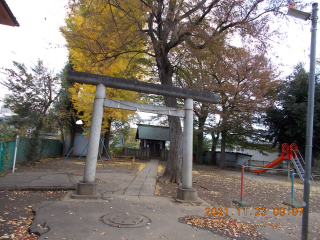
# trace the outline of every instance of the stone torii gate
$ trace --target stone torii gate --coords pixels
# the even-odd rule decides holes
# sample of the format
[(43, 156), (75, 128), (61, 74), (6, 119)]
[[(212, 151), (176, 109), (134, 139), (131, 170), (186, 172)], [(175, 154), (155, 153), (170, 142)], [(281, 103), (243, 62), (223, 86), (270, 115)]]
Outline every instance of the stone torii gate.
[[(95, 180), (96, 169), (101, 127), (103, 112), (103, 108), (106, 107), (153, 113), (182, 117), (184, 118), (183, 141), (183, 155), (182, 178), (182, 186), (178, 188), (178, 192), (177, 199), (184, 201), (195, 201), (197, 198), (197, 190), (192, 187), (192, 158), (193, 122), (193, 100), (210, 103), (219, 103), (220, 99), (217, 94), (179, 88), (175, 87), (119, 78), (68, 70), (67, 75), (67, 80), (71, 82), (85, 83), (86, 84), (97, 85), (93, 109), (88, 148), (85, 165), (83, 181), (78, 183), (76, 193), (71, 196), (74, 198), (99, 198), (96, 188), (97, 184)], [(184, 99), (184, 109), (181, 109), (169, 107), (115, 100), (105, 98), (106, 87), (133, 91), (152, 94), (161, 95)]]

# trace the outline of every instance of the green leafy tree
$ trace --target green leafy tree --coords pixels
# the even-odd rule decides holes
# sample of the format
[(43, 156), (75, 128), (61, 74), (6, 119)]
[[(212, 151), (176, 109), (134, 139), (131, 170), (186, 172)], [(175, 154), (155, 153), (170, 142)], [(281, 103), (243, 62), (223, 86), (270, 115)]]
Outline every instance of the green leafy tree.
[(139, 144), (135, 139), (136, 133), (136, 129), (131, 128), (129, 123), (126, 121), (120, 121), (116, 120), (112, 122), (111, 135), (110, 137), (111, 141), (110, 147), (113, 153), (118, 155), (122, 153), (122, 149), (126, 147), (129, 148), (134, 148), (138, 149), (139, 145)]
[(7, 141), (14, 140), (17, 135), (17, 130), (11, 127), (5, 122), (4, 123), (3, 119), (0, 119), (0, 141)]
[(19, 135), (31, 135), (31, 140), (26, 152), (27, 161), (35, 161), (37, 157), (37, 150), (40, 142), (39, 139), (42, 134), (51, 132), (53, 125), (47, 113), (52, 105), (59, 95), (59, 78), (53, 74), (44, 66), (42, 61), (39, 60), (36, 65), (29, 70), (25, 65), (13, 61), (14, 69), (4, 68), (3, 72), (5, 79), (1, 80), (1, 84), (13, 93), (6, 100), (4, 106), (9, 109), (14, 113), (10, 121), (19, 131)]
[[(203, 138), (201, 149), (202, 150), (201, 154), (202, 156), (204, 152), (210, 151), (212, 143), (210, 139), (204, 135)], [(197, 156), (195, 155), (198, 154), (198, 148), (199, 150), (198, 143), (199, 143), (197, 135), (197, 129), (193, 129), (194, 132), (193, 137), (193, 156)]]
[(69, 136), (70, 140), (70, 147), (72, 147), (74, 142), (74, 138), (76, 130), (76, 121), (78, 120), (74, 106), (71, 100), (72, 95), (68, 89), (73, 86), (73, 83), (67, 81), (66, 76), (67, 70), (74, 70), (70, 62), (67, 62), (65, 66), (59, 75), (60, 81), (60, 93), (58, 99), (54, 102), (54, 107), (51, 111), (55, 117), (57, 124), (57, 126), (60, 132), (60, 139), (63, 144), (63, 149), (62, 154), (64, 155), (68, 153), (69, 149), (66, 149), (66, 140)]
[[(308, 109), (308, 89), (309, 73), (304, 68), (303, 64), (300, 63), (295, 67), (293, 72), (286, 81), (282, 89), (278, 95), (278, 102), (267, 110), (264, 121), (268, 128), (269, 133), (268, 138), (273, 141), (274, 145), (279, 145), (280, 148), (283, 143), (296, 143), (304, 156), (306, 141), (306, 139), (307, 107)], [(320, 158), (320, 145), (316, 143), (320, 142), (320, 84), (316, 81), (315, 90), (314, 124), (313, 143), (313, 157)]]

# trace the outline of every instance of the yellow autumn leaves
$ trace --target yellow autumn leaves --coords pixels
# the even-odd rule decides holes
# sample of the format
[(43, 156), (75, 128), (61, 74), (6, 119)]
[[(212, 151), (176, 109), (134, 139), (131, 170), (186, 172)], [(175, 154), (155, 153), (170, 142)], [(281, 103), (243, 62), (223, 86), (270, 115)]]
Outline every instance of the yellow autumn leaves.
[[(69, 3), (69, 15), (66, 21), (66, 26), (61, 28), (62, 33), (65, 37), (70, 55), (70, 60), (74, 70), (104, 75), (142, 80), (147, 75), (142, 63), (146, 62), (143, 53), (134, 52), (130, 49), (137, 49), (137, 45), (140, 46), (141, 50), (145, 47), (144, 38), (137, 33), (140, 29), (135, 29), (129, 24), (130, 21), (123, 16), (122, 12), (100, 0)], [(73, 87), (68, 90), (72, 93), (72, 101), (77, 112), (78, 117), (84, 122), (85, 126), (89, 126), (91, 121), (94, 97), (96, 87), (90, 85), (75, 83)], [(106, 132), (108, 128), (108, 120), (117, 119), (121, 121), (128, 119), (128, 114), (133, 113), (129, 111), (109, 108), (105, 108), (103, 116), (102, 133)], [(138, 93), (116, 89), (107, 88), (106, 98), (138, 102), (140, 97)], [(139, 6), (131, 1), (128, 4), (128, 12), (132, 12), (131, 16), (137, 21), (142, 21), (144, 15)], [(115, 20), (121, 18), (121, 24), (116, 24)]]

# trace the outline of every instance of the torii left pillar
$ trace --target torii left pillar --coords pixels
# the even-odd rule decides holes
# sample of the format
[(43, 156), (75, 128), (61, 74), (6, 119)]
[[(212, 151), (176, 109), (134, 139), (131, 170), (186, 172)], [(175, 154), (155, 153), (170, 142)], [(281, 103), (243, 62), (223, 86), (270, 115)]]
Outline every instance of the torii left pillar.
[(197, 199), (197, 190), (192, 187), (192, 160), (193, 138), (193, 99), (184, 99), (185, 120), (184, 118), (183, 142), (183, 152), (182, 175), (182, 186), (178, 188), (178, 191), (176, 200), (183, 202), (195, 202)]
[(77, 184), (77, 189), (76, 194), (71, 195), (74, 198), (86, 198), (97, 199), (100, 197), (97, 193), (97, 187), (98, 183), (95, 181), (96, 167), (97, 163), (98, 149), (100, 138), (101, 127), (101, 123), (103, 115), (103, 110), (104, 106), (103, 105), (106, 91), (106, 87), (102, 84), (98, 84), (96, 88), (95, 97), (92, 116), (90, 132), (89, 137), (88, 151), (87, 151), (85, 167), (83, 180)]

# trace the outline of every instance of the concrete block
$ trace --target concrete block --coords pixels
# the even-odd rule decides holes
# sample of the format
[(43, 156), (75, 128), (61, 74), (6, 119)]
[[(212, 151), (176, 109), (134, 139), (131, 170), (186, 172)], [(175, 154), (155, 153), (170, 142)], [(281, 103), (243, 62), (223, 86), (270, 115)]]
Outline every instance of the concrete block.
[(193, 188), (185, 189), (183, 189), (179, 187), (178, 190), (177, 196), (177, 200), (192, 201), (197, 201), (197, 189)]
[(81, 195), (97, 195), (97, 187), (98, 183), (95, 182), (91, 183), (78, 182), (77, 185), (77, 189), (76, 194)]

